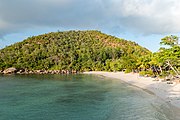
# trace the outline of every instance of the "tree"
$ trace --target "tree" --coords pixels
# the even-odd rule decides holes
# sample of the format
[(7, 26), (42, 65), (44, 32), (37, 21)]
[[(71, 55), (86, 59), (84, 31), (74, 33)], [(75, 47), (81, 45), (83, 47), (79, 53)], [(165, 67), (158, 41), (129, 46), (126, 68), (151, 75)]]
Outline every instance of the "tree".
[(163, 38), (162, 37), (160, 44), (163, 45), (168, 45), (172, 47), (172, 46), (179, 45), (179, 37), (172, 35), (168, 36), (167, 36)]
[(180, 74), (179, 70), (180, 66), (180, 46), (178, 42), (179, 42), (179, 37), (172, 35), (171, 36), (167, 36), (161, 39), (160, 45), (167, 45), (170, 47), (161, 47), (158, 52), (156, 52), (151, 55), (151, 54), (143, 56), (138, 59), (138, 63), (137, 63), (139, 67), (140, 68), (147, 71), (151, 71), (151, 70), (159, 75), (166, 76), (171, 74), (178, 75)]

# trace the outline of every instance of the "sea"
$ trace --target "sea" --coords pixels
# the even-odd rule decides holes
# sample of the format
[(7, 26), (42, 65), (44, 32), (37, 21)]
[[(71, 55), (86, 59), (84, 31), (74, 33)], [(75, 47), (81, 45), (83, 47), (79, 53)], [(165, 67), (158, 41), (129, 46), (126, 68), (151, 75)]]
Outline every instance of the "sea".
[(177, 112), (174, 107), (159, 98), (153, 94), (136, 87), (128, 84), (116, 79), (103, 77), (104, 76), (92, 75), (77, 74), (75, 75), (0, 75), (0, 120), (179, 120)]

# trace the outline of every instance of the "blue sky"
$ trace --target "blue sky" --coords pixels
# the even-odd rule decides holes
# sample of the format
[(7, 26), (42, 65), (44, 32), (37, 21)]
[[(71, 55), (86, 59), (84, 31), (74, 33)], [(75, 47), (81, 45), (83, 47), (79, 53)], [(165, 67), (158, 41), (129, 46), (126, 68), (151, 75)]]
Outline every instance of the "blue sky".
[(105, 33), (129, 40), (135, 41), (142, 46), (147, 48), (154, 52), (158, 50), (160, 46), (159, 43), (161, 38), (167, 35), (177, 35), (180, 31), (180, 0), (12, 0), (14, 1), (6, 0), (0, 0), (0, 48), (2, 48), (13, 43), (22, 41), (24, 39), (30, 36), (51, 32), (55, 31), (78, 30), (99, 30)]

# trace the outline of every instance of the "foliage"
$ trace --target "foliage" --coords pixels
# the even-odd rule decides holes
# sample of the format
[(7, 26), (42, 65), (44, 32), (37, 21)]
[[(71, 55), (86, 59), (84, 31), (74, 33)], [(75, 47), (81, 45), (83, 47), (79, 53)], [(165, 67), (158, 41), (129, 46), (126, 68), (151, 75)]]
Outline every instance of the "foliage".
[(178, 45), (178, 40), (180, 39), (176, 36), (172, 35), (171, 36), (167, 36), (161, 39), (161, 40), (160, 44), (165, 45), (170, 45), (171, 46)]
[(131, 73), (133, 71), (131, 69), (127, 69), (123, 72), (127, 73)]
[(144, 76), (148, 76), (149, 77), (154, 76), (154, 75), (152, 70), (147, 70), (149, 71), (143, 71), (139, 72), (139, 75)]
[[(169, 45), (169, 47), (167, 48), (160, 48), (159, 51), (152, 54), (149, 54), (145, 56), (140, 57), (138, 60), (138, 65), (140, 69), (144, 70), (148, 70), (148, 71), (152, 70), (154, 74), (158, 74), (160, 76), (177, 75), (179, 75), (180, 65), (180, 47), (178, 43), (178, 38), (179, 37), (175, 36), (170, 35), (172, 36), (167, 36), (162, 39), (161, 40), (160, 44), (165, 45)], [(145, 74), (143, 71), (141, 74)]]
[(23, 41), (12, 45), (0, 50), (0, 69), (5, 69), (10, 67), (14, 67), (19, 69), (38, 70), (66, 70), (89, 71), (95, 71), (99, 70), (114, 71), (119, 71), (125, 69), (131, 69), (129, 70), (137, 69), (137, 61), (140, 56), (144, 56), (152, 52), (144, 48), (133, 42), (122, 39), (117, 38), (109, 35), (104, 34), (98, 31), (68, 31), (64, 32), (53, 32), (37, 36), (30, 37)]

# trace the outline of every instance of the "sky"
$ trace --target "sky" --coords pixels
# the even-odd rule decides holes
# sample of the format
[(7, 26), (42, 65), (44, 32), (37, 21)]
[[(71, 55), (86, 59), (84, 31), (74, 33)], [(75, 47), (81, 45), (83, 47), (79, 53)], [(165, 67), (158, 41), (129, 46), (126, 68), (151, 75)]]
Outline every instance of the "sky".
[(134, 41), (140, 45), (149, 49), (154, 52), (158, 50), (160, 46), (159, 43), (162, 38), (168, 35), (179, 35), (180, 29), (180, 0), (0, 0), (0, 49), (5, 47), (16, 42), (20, 42), (28, 37), (46, 33), (51, 32), (73, 30), (98, 30), (104, 33), (108, 34), (129, 40)]

